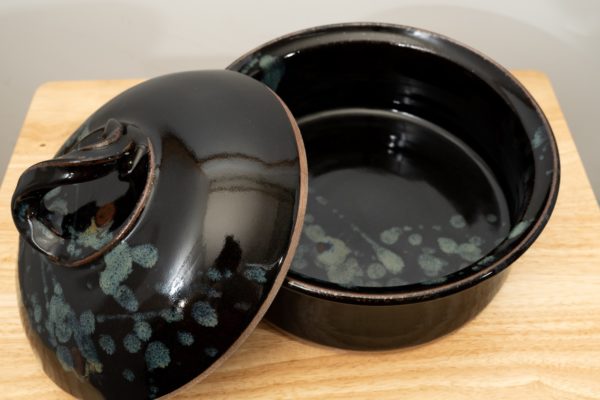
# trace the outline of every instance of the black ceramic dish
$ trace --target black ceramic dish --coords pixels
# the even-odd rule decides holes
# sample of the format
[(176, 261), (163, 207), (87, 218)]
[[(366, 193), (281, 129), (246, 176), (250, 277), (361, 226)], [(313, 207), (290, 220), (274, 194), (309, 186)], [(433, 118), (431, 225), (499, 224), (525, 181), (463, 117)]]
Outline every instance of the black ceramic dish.
[[(267, 318), (290, 333), (324, 344), (355, 349), (381, 349), (425, 342), (453, 330), (482, 310), (498, 290), (511, 263), (527, 249), (543, 229), (557, 197), (560, 164), (552, 132), (534, 101), (510, 74), (482, 56), (440, 35), (405, 27), (374, 24), (346, 24), (312, 29), (280, 38), (239, 59), (228, 68), (254, 77), (228, 71), (189, 72), (155, 78), (128, 90), (99, 109), (68, 140), (54, 159), (32, 166), (21, 176), (12, 201), (13, 218), (21, 234), (18, 277), (20, 307), (25, 331), (47, 374), (66, 391), (83, 398), (155, 398), (206, 376), (241, 344), (260, 320), (284, 282)], [(282, 100), (288, 105), (302, 128), (303, 137)], [(294, 254), (292, 269), (283, 283)]]
[(379, 24), (345, 24), (315, 28), (282, 37), (262, 46), (234, 62), (227, 68), (247, 74), (271, 87), (287, 105), (298, 122), (306, 148), (309, 171), (309, 197), (302, 237), (288, 277), (266, 317), (274, 324), (295, 335), (327, 345), (357, 349), (381, 349), (427, 342), (460, 326), (484, 308), (500, 288), (509, 267), (537, 238), (547, 221), (556, 200), (559, 180), (559, 162), (556, 144), (547, 121), (530, 95), (507, 71), (485, 57), (443, 36), (414, 28)]
[(228, 71), (205, 71), (174, 74), (149, 80), (121, 94), (94, 113), (59, 151), (56, 158), (30, 167), (20, 179), (13, 198), (13, 216), (21, 235), (18, 279), (22, 320), (28, 337), (47, 374), (66, 391), (80, 398), (138, 399), (159, 397), (207, 374), (245, 339), (264, 314), (287, 272), (300, 230), (306, 194), (305, 160), (296, 127), (282, 103), (265, 86), (245, 76)]

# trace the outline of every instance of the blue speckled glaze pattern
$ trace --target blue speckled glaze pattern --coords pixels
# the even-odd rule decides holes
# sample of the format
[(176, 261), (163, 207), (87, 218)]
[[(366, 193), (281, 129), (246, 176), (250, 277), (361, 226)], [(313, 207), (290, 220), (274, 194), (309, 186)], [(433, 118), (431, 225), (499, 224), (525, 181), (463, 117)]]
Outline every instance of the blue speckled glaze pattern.
[[(64, 389), (79, 398), (155, 398), (176, 390), (200, 375), (223, 356), (232, 345), (243, 338), (248, 327), (273, 289), (277, 277), (285, 273), (283, 260), (293, 237), (300, 186), (300, 162), (290, 118), (276, 98), (262, 85), (242, 75), (221, 71), (177, 74), (151, 80), (125, 92), (96, 112), (70, 139), (60, 153), (66, 153), (113, 117), (133, 124), (150, 138), (155, 152), (156, 170), (147, 204), (127, 236), (91, 262), (77, 267), (66, 267), (53, 262), (22, 239), (19, 252), (19, 285), (21, 292), (21, 309), (27, 335), (50, 377)], [(109, 222), (101, 233), (97, 224), (99, 210), (109, 209), (111, 218), (119, 218), (131, 209), (103, 205), (107, 198), (118, 206), (123, 193), (118, 175), (109, 175), (96, 189), (74, 197), (77, 188), (66, 186), (48, 193), (43, 201), (51, 201), (48, 220), (61, 227), (71, 223), (69, 255), (101, 248), (112, 235)], [(231, 103), (231, 109), (223, 109), (222, 103)]]
[[(135, 256), (130, 257), (123, 254), (135, 254), (134, 249), (144, 249), (153, 254), (147, 263), (142, 262), (145, 268), (153, 268), (160, 260), (157, 249), (145, 243), (132, 248), (124, 242), (107, 254), (102, 262), (96, 264), (83, 274), (79, 271), (58, 269), (37, 253), (23, 251), (28, 244), (22, 243), (21, 260), (27, 263), (27, 273), (22, 276), (21, 285), (29, 294), (22, 298), (28, 324), (39, 338), (47, 359), (54, 357), (66, 374), (73, 374), (93, 384), (115, 380), (119, 377), (124, 381), (115, 386), (105, 387), (106, 392), (111, 393), (112, 387), (119, 387), (126, 392), (121, 386), (142, 379), (148, 379), (162, 370), (169, 369), (175, 356), (179, 365), (175, 369), (181, 368), (181, 353), (187, 348), (188, 354), (195, 354), (193, 370), (209, 364), (229, 346), (215, 333), (209, 332), (219, 326), (218, 304), (224, 295), (217, 288), (229, 283), (243, 290), (247, 303), (235, 302), (233, 307), (238, 319), (243, 320), (243, 313), (256, 309), (256, 301), (262, 291), (261, 284), (272, 278), (263, 267), (257, 275), (255, 264), (241, 269), (238, 276), (231, 273), (215, 274), (214, 269), (198, 274), (195, 279), (203, 298), (185, 307), (169, 307), (149, 310), (141, 309), (139, 300), (134, 293), (141, 291), (129, 288), (127, 278), (143, 277), (144, 270), (140, 268), (136, 273), (132, 265), (141, 261)], [(96, 275), (90, 289), (87, 284), (84, 291), (68, 299), (58, 277), (64, 275), (72, 286), (71, 275), (85, 275), (84, 282)], [(81, 295), (95, 301), (103, 299), (105, 311), (82, 309)], [(170, 304), (169, 298), (153, 295), (152, 303)], [(161, 392), (159, 385), (146, 395), (151, 399)], [(120, 287), (130, 296), (118, 296)], [(139, 371), (140, 359), (145, 366), (143, 373)], [(142, 388), (133, 388), (136, 398)], [(124, 370), (114, 371), (115, 362)], [(30, 265), (39, 262), (34, 273)], [(227, 298), (236, 297), (237, 293), (228, 293)], [(91, 397), (88, 392), (82, 390), (83, 397)], [(208, 284), (211, 290), (205, 289)]]

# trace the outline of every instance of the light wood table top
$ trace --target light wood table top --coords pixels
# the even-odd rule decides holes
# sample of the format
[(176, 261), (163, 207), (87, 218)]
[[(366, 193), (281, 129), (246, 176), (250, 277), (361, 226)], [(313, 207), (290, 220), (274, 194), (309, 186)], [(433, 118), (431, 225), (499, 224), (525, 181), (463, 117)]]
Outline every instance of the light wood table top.
[[(176, 398), (239, 399), (279, 398), (324, 399), (368, 398), (379, 399), (437, 398), (444, 399), (600, 399), (600, 212), (567, 125), (549, 81), (541, 72), (520, 71), (515, 74), (530, 91), (546, 113), (558, 141), (562, 167), (561, 189), (554, 213), (539, 239), (512, 267), (508, 280), (492, 303), (475, 319), (454, 333), (426, 345), (386, 352), (352, 352), (326, 348), (298, 341), (262, 323), (236, 353), (205, 380), (180, 393)], [(0, 399), (55, 399), (68, 397), (45, 376), (26, 339), (18, 316), (15, 277), (18, 236), (10, 215), (10, 199), (19, 176), (26, 167), (52, 157), (64, 140), (97, 108), (115, 95), (139, 81), (85, 81), (51, 82), (40, 87), (34, 96), (0, 191)]]

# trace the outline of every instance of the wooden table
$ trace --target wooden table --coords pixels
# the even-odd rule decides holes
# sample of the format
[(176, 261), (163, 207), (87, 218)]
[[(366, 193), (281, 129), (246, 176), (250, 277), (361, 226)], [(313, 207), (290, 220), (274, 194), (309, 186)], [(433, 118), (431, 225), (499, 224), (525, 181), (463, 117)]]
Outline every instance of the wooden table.
[[(532, 248), (516, 262), (506, 283), (492, 303), (473, 321), (454, 333), (426, 345), (397, 351), (362, 353), (325, 348), (295, 340), (262, 323), (237, 353), (204, 381), (189, 388), (175, 398), (240, 399), (274, 398), (323, 399), (371, 398), (376, 399), (438, 398), (449, 399), (600, 399), (600, 213), (575, 146), (550, 84), (546, 77), (538, 72), (520, 71), (515, 74), (532, 93), (547, 114), (558, 141), (562, 166), (562, 181), (556, 209), (547, 227)], [(51, 399), (68, 397), (44, 375), (22, 331), (16, 303), (15, 282), (17, 235), (10, 216), (10, 199), (19, 175), (28, 165), (50, 158), (64, 140), (94, 110), (109, 99), (139, 81), (110, 81), (50, 82), (40, 87), (34, 96), (0, 191), (0, 399)]]

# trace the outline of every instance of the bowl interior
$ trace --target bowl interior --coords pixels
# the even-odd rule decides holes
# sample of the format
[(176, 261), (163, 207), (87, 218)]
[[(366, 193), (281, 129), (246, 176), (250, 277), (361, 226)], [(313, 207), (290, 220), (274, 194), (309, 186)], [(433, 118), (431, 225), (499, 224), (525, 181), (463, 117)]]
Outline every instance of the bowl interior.
[[(501, 80), (510, 78), (489, 62), (487, 68), (502, 79), (487, 81), (465, 65), (473, 62), (485, 63), (481, 56), (449, 43), (447, 52), (437, 51), (444, 46), (437, 37), (423, 38), (410, 30), (389, 32), (384, 28), (355, 27), (344, 31), (336, 28), (293, 36), (269, 44), (230, 67), (251, 75), (269, 85), (286, 103), (299, 123), (307, 153), (309, 172), (309, 198), (302, 238), (290, 272), (297, 278), (324, 286), (350, 288), (362, 291), (397, 290), (415, 285), (435, 285), (470, 273), (493, 261), (499, 249), (509, 249), (508, 241), (523, 233), (534, 219), (524, 219), (536, 196), (535, 177), (552, 174), (548, 145), (533, 152), (548, 139), (531, 128), (543, 126), (535, 112), (526, 122), (517, 108), (529, 101), (520, 93), (512, 94)], [(426, 40), (417, 45), (412, 40)]]

